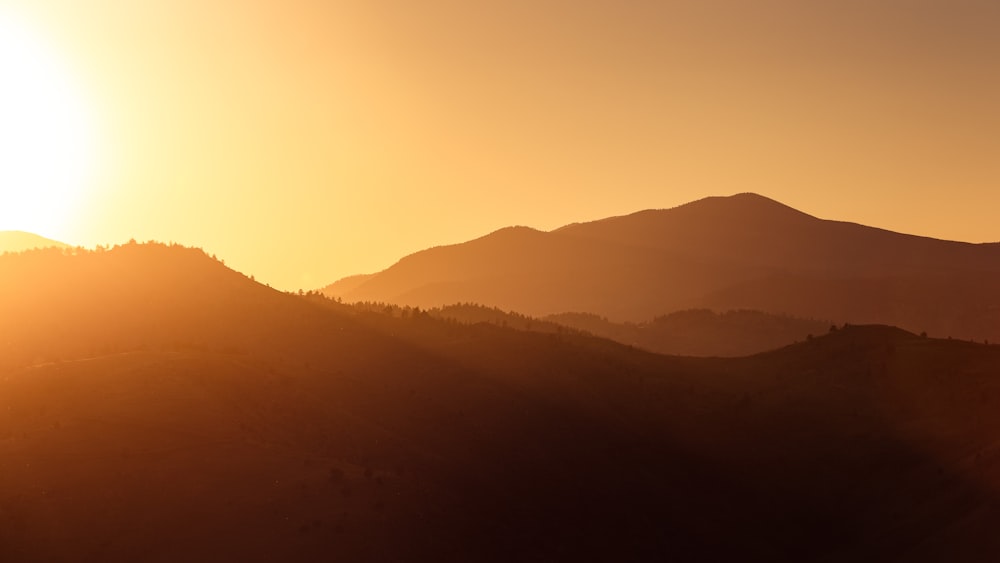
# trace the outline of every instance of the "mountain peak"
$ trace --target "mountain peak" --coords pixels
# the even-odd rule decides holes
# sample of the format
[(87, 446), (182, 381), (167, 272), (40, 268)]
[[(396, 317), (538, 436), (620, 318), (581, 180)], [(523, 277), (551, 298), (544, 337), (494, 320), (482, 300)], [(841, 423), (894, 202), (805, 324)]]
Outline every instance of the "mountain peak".
[(689, 240), (692, 246), (708, 240), (715, 240), (720, 244), (729, 245), (733, 235), (738, 233), (741, 238), (759, 238), (762, 234), (797, 231), (820, 220), (777, 201), (755, 193), (744, 192), (729, 196), (711, 196), (671, 208), (642, 210), (628, 215), (611, 217), (590, 222), (569, 224), (556, 230), (560, 233), (589, 238), (602, 238), (635, 245), (658, 245), (670, 240)]
[(655, 225), (661, 225), (664, 221), (677, 224), (693, 224), (710, 225), (715, 229), (717, 225), (748, 224), (771, 224), (777, 220), (799, 221), (816, 219), (814, 217), (768, 197), (752, 192), (744, 192), (726, 196), (710, 196), (670, 208), (647, 209), (624, 215), (605, 218), (593, 221), (572, 223), (556, 229), (555, 232), (578, 235), (588, 235), (592, 231), (629, 223), (634, 227), (654, 228)]
[(777, 214), (813, 218), (807, 214), (778, 201), (753, 192), (743, 192), (727, 196), (712, 196), (704, 198), (670, 209), (661, 211), (679, 211), (683, 209), (702, 212), (738, 213), (745, 216), (761, 215), (770, 216)]
[(498, 229), (480, 238), (497, 237), (505, 237), (530, 236), (538, 234), (543, 232), (531, 227), (520, 225), (515, 225), (513, 226), (509, 226)]

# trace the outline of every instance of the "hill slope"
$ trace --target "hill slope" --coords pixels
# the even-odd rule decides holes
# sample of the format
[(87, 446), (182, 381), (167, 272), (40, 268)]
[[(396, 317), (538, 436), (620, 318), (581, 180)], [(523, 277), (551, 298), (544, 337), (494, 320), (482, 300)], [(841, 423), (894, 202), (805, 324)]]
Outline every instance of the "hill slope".
[(753, 193), (728, 197), (708, 198), (672, 209), (648, 211), (542, 232), (524, 228), (505, 229), (470, 242), (418, 252), (353, 286), (332, 286), (326, 291), (347, 301), (381, 301), (427, 308), (470, 301), (536, 316), (578, 311), (635, 323), (678, 310), (705, 307), (716, 310), (747, 309), (806, 318), (823, 318), (838, 323), (885, 323), (942, 336), (1000, 340), (1000, 295), (993, 288), (1000, 286), (1000, 244), (970, 244), (906, 235), (855, 224), (818, 219)]
[(34, 234), (21, 231), (0, 231), (0, 254), (7, 252), (20, 252), (26, 250), (37, 248), (53, 247), (68, 248), (66, 244), (39, 236)]
[(133, 560), (356, 561), (582, 560), (975, 561), (1000, 557), (995, 530), (1000, 521), (995, 498), (1000, 477), (1000, 348), (922, 338), (891, 327), (850, 327), (765, 355), (733, 359), (672, 358), (644, 353), (607, 341), (575, 334), (538, 334), (483, 324), (467, 326), (412, 312), (400, 318), (319, 298), (279, 294), (223, 267), (199, 251), (158, 245), (130, 245), (105, 252), (70, 255), (42, 251), (0, 259), (0, 343), (0, 443), (0, 559), (7, 561)]
[[(757, 311), (739, 310), (717, 313), (704, 309), (679, 311), (642, 323), (615, 323), (603, 317), (587, 313), (564, 313), (538, 318), (473, 304), (457, 304), (425, 310), (431, 316), (469, 324), (484, 323), (536, 332), (561, 334), (571, 332), (590, 334), (660, 354), (709, 357), (728, 357), (745, 356), (777, 348), (827, 332), (831, 326), (830, 322), (767, 314)], [(386, 306), (369, 305), (377, 311)]]
[(745, 356), (777, 348), (824, 333), (830, 328), (829, 322), (774, 315), (748, 310), (731, 310), (720, 314), (706, 309), (691, 309), (660, 316), (646, 323), (614, 323), (598, 316), (584, 313), (566, 313), (544, 317), (548, 321), (658, 353), (691, 356)]

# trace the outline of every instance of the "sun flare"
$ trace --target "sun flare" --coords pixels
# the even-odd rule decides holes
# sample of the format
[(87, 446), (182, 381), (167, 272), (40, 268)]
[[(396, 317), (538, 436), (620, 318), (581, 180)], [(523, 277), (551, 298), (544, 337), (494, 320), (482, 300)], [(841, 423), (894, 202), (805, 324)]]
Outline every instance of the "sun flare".
[(96, 155), (96, 136), (91, 112), (65, 63), (51, 47), (24, 22), (0, 13), (0, 230), (26, 230), (49, 236), (63, 236), (92, 178)]

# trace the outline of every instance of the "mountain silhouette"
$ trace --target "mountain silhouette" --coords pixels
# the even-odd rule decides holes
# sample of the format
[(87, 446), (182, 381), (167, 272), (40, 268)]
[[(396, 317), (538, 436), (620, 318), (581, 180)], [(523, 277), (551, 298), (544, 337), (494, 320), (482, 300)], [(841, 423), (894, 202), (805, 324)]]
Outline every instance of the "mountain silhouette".
[(769, 314), (758, 311), (737, 310), (718, 313), (705, 309), (692, 309), (659, 316), (648, 322), (634, 323), (629, 322), (617, 323), (590, 313), (565, 313), (536, 318), (521, 314), (469, 303), (465, 303), (425, 310), (429, 316), (470, 324), (486, 323), (528, 331), (556, 334), (571, 332), (594, 335), (661, 354), (712, 357), (726, 357), (745, 356), (782, 347), (790, 343), (805, 340), (825, 332), (831, 327), (831, 322)]
[(593, 314), (585, 313), (565, 313), (547, 316), (543, 320), (663, 354), (694, 356), (720, 356), (724, 357), (745, 356), (782, 347), (790, 343), (804, 340), (827, 331), (832, 323), (824, 321), (783, 316), (748, 310), (734, 310), (718, 313), (705, 309), (690, 309), (659, 316), (648, 322), (636, 323), (615, 323)]
[(993, 289), (1000, 284), (1000, 243), (973, 244), (902, 234), (852, 223), (819, 219), (753, 193), (726, 197), (710, 197), (671, 209), (643, 211), (629, 215), (570, 225), (546, 233), (522, 227), (504, 229), (466, 243), (433, 248), (407, 256), (389, 268), (350, 286), (334, 284), (323, 291), (346, 301), (380, 301), (428, 308), (471, 301), (536, 316), (573, 312), (591, 313), (617, 321), (641, 322), (666, 313), (693, 308), (708, 308), (719, 311), (743, 309), (837, 322), (889, 324), (941, 336), (982, 340), (1000, 338), (1000, 294)]
[(99, 252), (42, 250), (0, 257), (0, 557), (4, 562), (104, 560), (376, 561), (565, 560), (977, 561), (1000, 556), (995, 482), (1000, 482), (1000, 380), (1000, 347), (933, 339), (885, 326), (848, 326), (772, 352), (745, 358), (682, 358), (655, 355), (575, 332), (537, 333), (482, 323), (470, 325), (433, 317), (422, 310), (381, 305), (346, 306), (315, 294), (287, 295), (261, 285), (195, 249), (155, 244), (130, 244)]
[(69, 245), (30, 233), (21, 231), (0, 231), (0, 254), (7, 252), (21, 252), (29, 249), (51, 247), (67, 248)]

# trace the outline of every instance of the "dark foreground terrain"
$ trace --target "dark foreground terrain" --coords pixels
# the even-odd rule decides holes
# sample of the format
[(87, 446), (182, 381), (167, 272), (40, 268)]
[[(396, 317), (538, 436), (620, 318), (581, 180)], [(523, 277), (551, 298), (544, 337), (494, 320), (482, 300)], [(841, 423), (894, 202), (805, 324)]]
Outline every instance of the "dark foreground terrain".
[(924, 338), (887, 326), (849, 326), (761, 356), (731, 359), (662, 357), (600, 339), (569, 333), (541, 334), (484, 324), (464, 325), (409, 311), (404, 318), (308, 296), (285, 295), (253, 282), (195, 250), (157, 245), (129, 245), (106, 252), (68, 256), (54, 249), (0, 258), (0, 561), (988, 561), (1000, 558), (1000, 347)]

